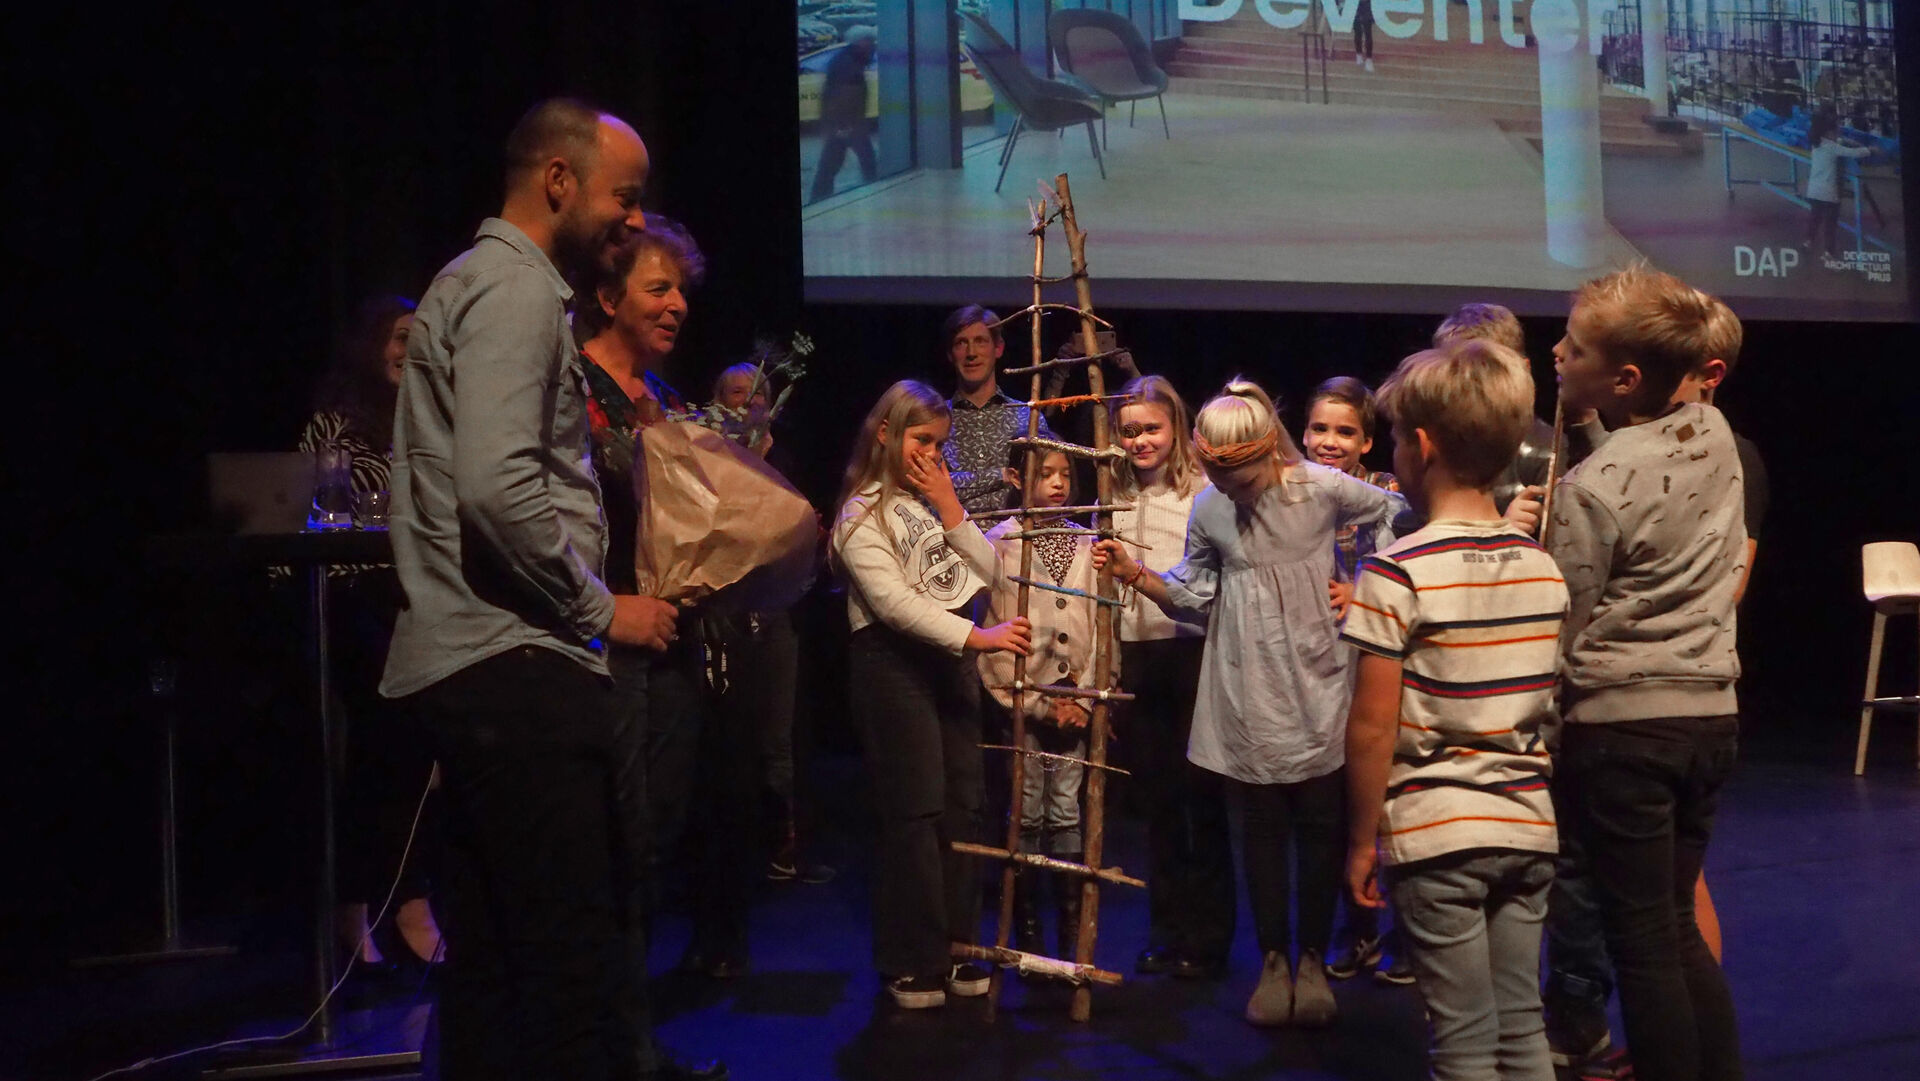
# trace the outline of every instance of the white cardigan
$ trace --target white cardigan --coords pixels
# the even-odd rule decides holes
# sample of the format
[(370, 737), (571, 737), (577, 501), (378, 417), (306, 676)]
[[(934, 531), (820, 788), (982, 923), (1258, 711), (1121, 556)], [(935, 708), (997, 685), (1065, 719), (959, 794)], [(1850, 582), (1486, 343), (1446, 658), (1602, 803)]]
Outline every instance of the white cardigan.
[(993, 580), (998, 564), (992, 547), (973, 523), (966, 522), (944, 531), (936, 515), (918, 498), (897, 491), (868, 513), (880, 490), (872, 485), (843, 505), (831, 539), (848, 583), (848, 615), (853, 632), (878, 622), (901, 634), (937, 646), (958, 657), (975, 625), (967, 616), (956, 613)]
[[(1032, 625), (1032, 655), (1027, 659), (1026, 676), (1031, 683), (1048, 684), (1067, 682), (1085, 689), (1100, 690), (1094, 678), (1095, 602), (1036, 589), (1030, 593), (1028, 617)], [(1020, 573), (1020, 541), (1005, 536), (1019, 528), (1017, 519), (1000, 524), (986, 536), (998, 556), (998, 571), (988, 603), (987, 623), (991, 625), (1013, 618), (1017, 613), (1017, 584), (1008, 579)], [(1012, 692), (997, 689), (1013, 680), (1016, 655), (1009, 652), (982, 653), (978, 659), (979, 672), (990, 692), (1003, 708), (1011, 708)], [(1097, 592), (1097, 577), (1091, 562), (1091, 538), (1077, 537), (1074, 557), (1063, 585), (1090, 593)], [(1030, 719), (1045, 720), (1052, 718), (1052, 699), (1036, 694), (1025, 695), (1025, 711)], [(1036, 550), (1030, 579), (1037, 581), (1052, 581)], [(1108, 687), (1119, 686), (1119, 653), (1117, 647), (1112, 651), (1113, 665)]]

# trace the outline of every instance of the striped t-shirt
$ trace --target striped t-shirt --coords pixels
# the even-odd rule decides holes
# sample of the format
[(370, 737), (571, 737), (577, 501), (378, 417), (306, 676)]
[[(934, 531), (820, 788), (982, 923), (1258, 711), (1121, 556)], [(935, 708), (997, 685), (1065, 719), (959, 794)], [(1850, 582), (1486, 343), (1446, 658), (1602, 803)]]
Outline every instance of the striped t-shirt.
[(1360, 649), (1402, 662), (1402, 690), (1397, 738), (1381, 829), (1389, 863), (1404, 864), (1466, 849), (1489, 848), (1555, 853), (1558, 839), (1546, 782), (1552, 770), (1541, 731), (1552, 717), (1558, 637), (1568, 606), (1568, 591), (1553, 558), (1509, 523), (1441, 520), (1362, 560), (1341, 638)]

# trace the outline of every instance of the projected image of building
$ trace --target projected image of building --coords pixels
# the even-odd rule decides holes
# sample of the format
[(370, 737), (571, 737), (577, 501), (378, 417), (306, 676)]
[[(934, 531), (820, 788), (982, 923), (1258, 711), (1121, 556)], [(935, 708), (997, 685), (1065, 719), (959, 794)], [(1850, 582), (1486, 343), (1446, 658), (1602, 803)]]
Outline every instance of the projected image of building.
[[(801, 61), (802, 198), (810, 297), (957, 300), (1022, 272), (1021, 223), (1035, 180), (1070, 173), (1078, 201), (1100, 220), (1103, 284), (1116, 304), (1421, 309), (1500, 289), (1523, 311), (1557, 308), (1565, 290), (1597, 271), (1643, 258), (1728, 296), (1755, 298), (1759, 314), (1902, 319), (1907, 295), (1893, 4), (1887, 0), (1435, 0), (1387, 5), (1349, 0), (875, 0), (800, 6)], [(843, 49), (853, 26), (871, 26), (876, 48), (862, 78), (871, 170), (820, 119), (821, 54)]]

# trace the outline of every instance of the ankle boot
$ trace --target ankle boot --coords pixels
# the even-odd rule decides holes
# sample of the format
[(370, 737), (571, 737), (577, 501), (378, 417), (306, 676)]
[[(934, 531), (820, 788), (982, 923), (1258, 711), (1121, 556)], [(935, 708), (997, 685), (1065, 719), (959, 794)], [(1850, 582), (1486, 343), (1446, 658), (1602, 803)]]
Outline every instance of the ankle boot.
[[(1057, 910), (1057, 958), (1070, 961), (1074, 959), (1078, 941), (1082, 907), (1082, 881), (1077, 876), (1055, 875), (1053, 881)], [(1084, 863), (1084, 853), (1072, 853), (1058, 857), (1069, 862)]]
[(1038, 884), (1035, 880), (1035, 871), (1017, 867), (1014, 873), (1014, 923), (1013, 934), (1014, 948), (1022, 952), (1036, 954), (1044, 954), (1044, 933), (1038, 913), (1034, 891)]

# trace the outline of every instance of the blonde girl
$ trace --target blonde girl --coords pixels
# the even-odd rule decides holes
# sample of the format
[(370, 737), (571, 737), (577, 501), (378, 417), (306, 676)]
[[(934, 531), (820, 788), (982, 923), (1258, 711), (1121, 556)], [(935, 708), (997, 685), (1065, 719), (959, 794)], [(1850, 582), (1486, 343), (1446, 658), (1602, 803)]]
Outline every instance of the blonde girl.
[[(1121, 720), (1128, 739), (1120, 746), (1139, 780), (1146, 807), (1149, 842), (1149, 937), (1135, 964), (1138, 971), (1188, 977), (1218, 976), (1224, 971), (1235, 920), (1232, 861), (1223, 777), (1187, 761), (1187, 750), (1203, 655), (1205, 619), (1176, 619), (1134, 591), (1119, 616), (1124, 688), (1136, 696)], [(1126, 455), (1117, 468), (1116, 500), (1132, 509), (1114, 513), (1115, 524), (1141, 562), (1154, 573), (1169, 571), (1180, 561), (1194, 497), (1207, 483), (1193, 444), (1191, 412), (1169, 380), (1150, 374), (1130, 381), (1110, 408), (1110, 427)]]
[[(1405, 500), (1338, 471), (1303, 460), (1265, 393), (1254, 384), (1235, 378), (1199, 412), (1194, 428), (1194, 447), (1211, 485), (1194, 497), (1181, 561), (1164, 573), (1151, 572), (1114, 540), (1097, 545), (1108, 571), (1175, 617), (1205, 617), (1207, 631), (1187, 757), (1193, 764), (1226, 778), (1240, 799), (1245, 844), (1243, 864), (1263, 960), (1261, 978), (1246, 1007), (1247, 1020), (1257, 1025), (1330, 1024), (1336, 1009), (1323, 967), (1344, 860), (1344, 723), (1350, 691), (1327, 598), (1336, 529), (1351, 522), (1384, 531)], [(1297, 896), (1299, 952), (1290, 975), (1290, 893)], [(1290, 889), (1289, 845), (1299, 869), (1298, 890)]]
[(951, 841), (979, 839), (983, 798), (978, 702), (980, 683), (967, 651), (1029, 653), (1031, 632), (1024, 618), (978, 628), (962, 611), (996, 576), (996, 555), (978, 528), (966, 520), (941, 453), (950, 431), (949, 406), (934, 390), (916, 381), (901, 381), (888, 389), (866, 417), (849, 463), (830, 554), (846, 582), (851, 630), (849, 657), (852, 715), (863, 740), (880, 825), (875, 869), (874, 948), (876, 965), (895, 1003), (909, 1009), (942, 1005), (948, 993), (968, 997), (986, 993), (990, 974), (978, 965), (951, 963), (949, 944), (976, 940), (980, 894), (971, 858), (951, 852)]

